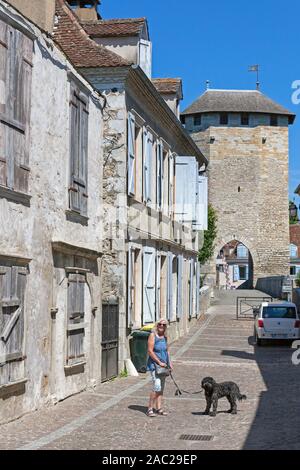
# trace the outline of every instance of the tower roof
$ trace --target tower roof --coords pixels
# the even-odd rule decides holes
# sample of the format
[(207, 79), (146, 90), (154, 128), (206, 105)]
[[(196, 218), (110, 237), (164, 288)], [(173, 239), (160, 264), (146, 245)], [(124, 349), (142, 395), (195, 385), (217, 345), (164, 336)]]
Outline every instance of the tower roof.
[(295, 114), (286, 109), (259, 91), (255, 90), (208, 90), (197, 99), (188, 107), (182, 112), (182, 115), (198, 114), (202, 113), (219, 112), (236, 112), (255, 113), (288, 115), (290, 124), (294, 123)]

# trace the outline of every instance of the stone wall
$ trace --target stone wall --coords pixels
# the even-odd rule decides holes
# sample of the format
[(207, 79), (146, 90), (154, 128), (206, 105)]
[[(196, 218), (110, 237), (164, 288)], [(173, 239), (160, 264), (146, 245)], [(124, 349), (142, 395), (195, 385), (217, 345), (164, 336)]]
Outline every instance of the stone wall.
[[(191, 134), (195, 141), (209, 160), (209, 201), (216, 210), (218, 218), (218, 236), (216, 242), (215, 257), (223, 246), (231, 240), (237, 240), (244, 244), (250, 251), (254, 261), (254, 284), (259, 277), (289, 274), (289, 226), (288, 203), (288, 127), (273, 127), (259, 126), (257, 127), (211, 127), (205, 131)], [(214, 269), (214, 260), (212, 260), (212, 269)]]

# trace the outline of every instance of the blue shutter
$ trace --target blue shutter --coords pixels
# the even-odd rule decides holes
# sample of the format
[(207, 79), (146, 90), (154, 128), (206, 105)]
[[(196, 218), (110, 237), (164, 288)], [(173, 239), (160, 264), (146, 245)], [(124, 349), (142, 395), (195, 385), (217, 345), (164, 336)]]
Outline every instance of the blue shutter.
[(144, 202), (149, 203), (152, 199), (152, 187), (151, 183), (152, 173), (152, 156), (153, 136), (148, 130), (144, 128), (143, 133), (143, 166), (144, 170), (143, 175), (143, 190)]
[(238, 265), (234, 265), (233, 270), (233, 281), (235, 282), (240, 280), (239, 270), (239, 266)]
[(194, 282), (194, 260), (192, 259), (190, 259), (190, 264), (189, 283), (189, 318), (192, 318), (193, 314), (193, 306)]
[(158, 210), (162, 210), (163, 198), (163, 172), (163, 146), (162, 142), (157, 142), (156, 150), (157, 168), (156, 177), (157, 175), (157, 188), (156, 201)]
[(157, 320), (161, 317), (160, 313), (161, 299), (161, 254), (157, 252), (156, 261), (156, 307), (155, 311), (156, 313), (155, 320)]

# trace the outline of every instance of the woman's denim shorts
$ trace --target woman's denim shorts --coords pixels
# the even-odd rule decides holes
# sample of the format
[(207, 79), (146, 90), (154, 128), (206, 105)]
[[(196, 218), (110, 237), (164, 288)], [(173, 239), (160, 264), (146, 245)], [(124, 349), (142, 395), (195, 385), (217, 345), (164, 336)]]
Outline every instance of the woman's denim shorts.
[(164, 391), (166, 377), (157, 377), (155, 371), (151, 371), (152, 383), (152, 388), (153, 392), (159, 393), (163, 393)]

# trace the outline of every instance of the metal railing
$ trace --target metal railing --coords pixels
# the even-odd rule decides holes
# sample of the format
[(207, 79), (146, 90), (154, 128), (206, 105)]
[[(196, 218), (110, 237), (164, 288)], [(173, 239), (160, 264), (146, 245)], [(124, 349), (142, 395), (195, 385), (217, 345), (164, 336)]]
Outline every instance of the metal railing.
[(256, 310), (257, 312), (262, 302), (273, 302), (273, 297), (269, 296), (265, 296), (263, 297), (237, 297), (236, 304), (236, 316), (237, 320), (243, 318), (254, 318)]

